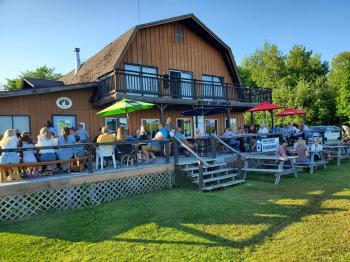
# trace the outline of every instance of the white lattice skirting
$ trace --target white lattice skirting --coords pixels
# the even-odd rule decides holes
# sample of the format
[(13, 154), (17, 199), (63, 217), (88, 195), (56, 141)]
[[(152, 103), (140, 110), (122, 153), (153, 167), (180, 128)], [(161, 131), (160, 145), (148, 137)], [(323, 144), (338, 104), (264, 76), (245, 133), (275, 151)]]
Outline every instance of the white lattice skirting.
[(49, 211), (76, 208), (87, 206), (96, 205), (116, 199), (138, 194), (142, 194), (152, 192), (163, 190), (171, 188), (174, 183), (174, 171), (165, 171), (160, 173), (152, 173), (144, 175), (139, 175), (98, 182), (86, 184), (65, 186), (43, 191), (29, 193), (25, 194), (17, 195), (4, 196), (0, 198), (0, 220), (15, 220)]

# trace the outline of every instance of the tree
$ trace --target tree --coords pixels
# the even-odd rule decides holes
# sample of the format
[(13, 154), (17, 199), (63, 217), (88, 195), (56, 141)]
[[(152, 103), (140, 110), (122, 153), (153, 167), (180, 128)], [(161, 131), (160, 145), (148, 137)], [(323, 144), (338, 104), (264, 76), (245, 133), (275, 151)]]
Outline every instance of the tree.
[(257, 49), (253, 54), (249, 56), (244, 58), (242, 62), (241, 72), (244, 72), (248, 79), (245, 79), (246, 82), (256, 83), (257, 86), (270, 88), (275, 87), (278, 81), (285, 76), (285, 59), (282, 53), (276, 45), (272, 45), (266, 42), (261, 50)]
[[(322, 61), (319, 54), (313, 54), (313, 50), (307, 50), (303, 45), (294, 45), (289, 52), (285, 55), (280, 51), (276, 45), (265, 43), (261, 50), (258, 49), (251, 55), (243, 59), (240, 71), (244, 73), (243, 80), (245, 84), (255, 83), (261, 87), (269, 87), (273, 89), (273, 102), (282, 105), (286, 107), (301, 108), (309, 112), (305, 118), (306, 122), (315, 123), (335, 122), (338, 120), (334, 117), (335, 111), (335, 93), (327, 83), (327, 74), (329, 70), (328, 62)], [(293, 117), (293, 120), (300, 121), (302, 117)], [(275, 123), (280, 123), (282, 119), (278, 118)]]
[(329, 81), (334, 91), (337, 91), (337, 114), (346, 122), (350, 122), (350, 53), (349, 51), (343, 52), (339, 54), (333, 58), (332, 63), (331, 71), (329, 77)]
[(6, 90), (9, 91), (21, 89), (22, 85), (22, 78), (25, 77), (41, 79), (50, 80), (56, 80), (62, 76), (60, 73), (55, 73), (55, 68), (50, 68), (45, 65), (40, 67), (39, 67), (32, 71), (28, 70), (24, 71), (26, 72), (21, 72), (21, 73), (17, 78), (11, 79), (6, 79), (7, 83), (2, 87)]

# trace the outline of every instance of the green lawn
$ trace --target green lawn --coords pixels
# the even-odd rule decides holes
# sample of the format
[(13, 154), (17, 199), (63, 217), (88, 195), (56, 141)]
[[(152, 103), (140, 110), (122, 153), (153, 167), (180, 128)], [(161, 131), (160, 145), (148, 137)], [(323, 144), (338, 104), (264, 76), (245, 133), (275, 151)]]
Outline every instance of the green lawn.
[(0, 225), (0, 261), (63, 261), (118, 261), (143, 260), (224, 261), (228, 260), (241, 261), (350, 261), (350, 164), (342, 164), (339, 168), (332, 164), (325, 170), (317, 170), (313, 175), (304, 173), (297, 179), (282, 176), (280, 185), (273, 185), (273, 175), (249, 175), (246, 184), (210, 193), (202, 193), (192, 189), (176, 189), (114, 201), (100, 206), (43, 215), (24, 221)]

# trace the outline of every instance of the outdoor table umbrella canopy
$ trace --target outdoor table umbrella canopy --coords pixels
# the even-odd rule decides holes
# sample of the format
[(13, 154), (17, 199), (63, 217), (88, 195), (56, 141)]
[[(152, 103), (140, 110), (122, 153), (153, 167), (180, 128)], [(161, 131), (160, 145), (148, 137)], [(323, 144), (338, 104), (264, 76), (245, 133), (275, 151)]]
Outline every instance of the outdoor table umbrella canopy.
[(226, 111), (226, 109), (221, 107), (200, 107), (202, 108), (198, 108), (191, 110), (184, 111), (183, 110), (182, 115), (187, 116), (207, 116), (216, 114), (225, 113)]
[(97, 113), (96, 114), (103, 117), (106, 116), (118, 115), (123, 114), (127, 114), (133, 112), (152, 108), (155, 104), (144, 102), (142, 102), (124, 98), (124, 99), (121, 100), (116, 102), (112, 105)]
[(284, 108), (283, 106), (277, 105), (272, 104), (268, 102), (262, 102), (262, 103), (248, 110), (247, 111), (247, 112), (251, 112), (266, 111), (270, 111), (278, 109)]
[(268, 102), (262, 102), (262, 103), (246, 111), (247, 112), (251, 112), (251, 113), (255, 112), (264, 111), (268, 111), (271, 113), (272, 125), (272, 129), (274, 126), (274, 124), (272, 111), (275, 110), (279, 109), (284, 108), (283, 106), (272, 104)]
[(285, 117), (283, 116), (295, 115), (299, 115), (306, 114), (306, 111), (292, 108), (289, 108), (285, 110), (274, 115), (276, 116)]

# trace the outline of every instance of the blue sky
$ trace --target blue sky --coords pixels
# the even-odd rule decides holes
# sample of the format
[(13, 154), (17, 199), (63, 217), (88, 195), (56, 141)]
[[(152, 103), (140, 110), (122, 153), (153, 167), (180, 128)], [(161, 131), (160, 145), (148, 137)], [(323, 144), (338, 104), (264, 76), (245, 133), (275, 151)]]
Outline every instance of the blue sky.
[[(301, 44), (322, 55), (322, 59), (330, 61), (335, 54), (350, 49), (350, 0), (283, 0), (233, 0), (229, 1), (211, 0), (140, 0), (141, 23), (157, 20), (188, 13), (193, 13), (231, 47), (238, 65), (244, 56), (250, 54), (263, 45), (265, 41), (276, 44), (283, 52), (287, 52), (294, 44)], [(51, 67), (55, 67), (57, 72), (66, 73), (74, 67), (73, 47), (80, 47), (82, 60), (87, 59), (132, 26), (138, 23), (137, 0), (112, 1), (106, 0), (61, 0), (57, 1), (39, 0), (0, 0), (0, 84), (4, 83), (6, 78), (16, 77), (21, 71), (34, 69), (45, 64)]]

